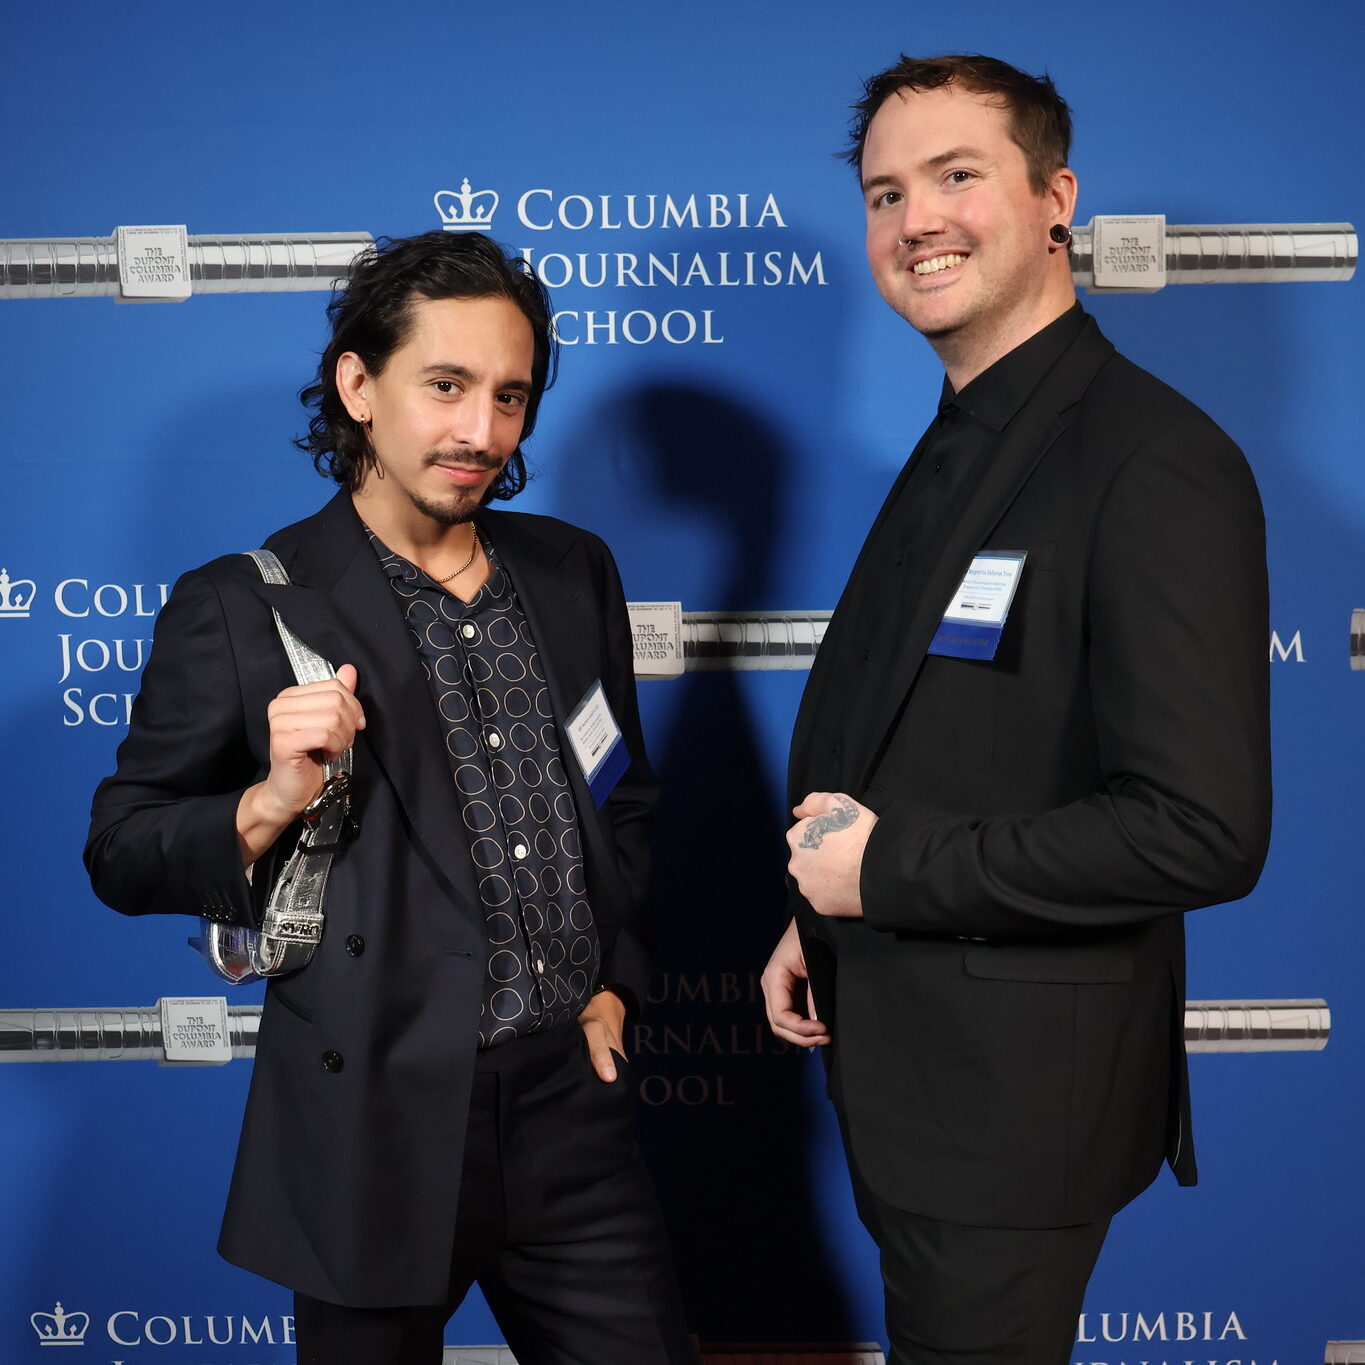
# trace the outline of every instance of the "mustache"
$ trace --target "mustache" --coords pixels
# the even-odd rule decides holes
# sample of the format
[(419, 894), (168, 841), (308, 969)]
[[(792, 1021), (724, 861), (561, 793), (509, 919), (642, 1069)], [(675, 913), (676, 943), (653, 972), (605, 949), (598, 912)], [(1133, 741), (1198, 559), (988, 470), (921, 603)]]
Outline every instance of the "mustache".
[(969, 253), (975, 250), (979, 244), (978, 239), (965, 235), (960, 241), (950, 243), (938, 238), (925, 237), (921, 238), (911, 237), (900, 244), (902, 253), (908, 255), (927, 249), (932, 249), (935, 255)]
[(490, 452), (471, 450), (446, 451), (434, 450), (424, 455), (423, 466), (428, 467), (440, 464), (459, 464), (485, 470), (497, 470), (503, 467), (504, 461)]

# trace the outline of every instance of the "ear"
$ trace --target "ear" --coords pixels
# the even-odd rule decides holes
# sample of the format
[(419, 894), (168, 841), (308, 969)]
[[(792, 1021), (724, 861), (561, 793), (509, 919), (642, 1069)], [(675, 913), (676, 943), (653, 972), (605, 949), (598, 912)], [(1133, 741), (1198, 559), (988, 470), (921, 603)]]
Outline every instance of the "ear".
[(357, 423), (366, 424), (372, 415), (366, 393), (366, 385), (370, 377), (361, 358), (355, 352), (345, 352), (337, 361), (335, 376), (338, 393), (349, 414)]
[(1071, 225), (1075, 210), (1078, 192), (1078, 183), (1074, 172), (1067, 168), (1062, 168), (1052, 175), (1045, 193), (1049, 204), (1050, 214), (1049, 221)]

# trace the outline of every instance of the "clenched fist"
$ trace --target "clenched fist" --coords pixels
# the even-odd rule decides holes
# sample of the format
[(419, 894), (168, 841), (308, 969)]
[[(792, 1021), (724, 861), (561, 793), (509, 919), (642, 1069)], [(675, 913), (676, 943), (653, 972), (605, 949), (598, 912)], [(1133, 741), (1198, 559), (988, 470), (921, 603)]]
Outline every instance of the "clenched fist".
[(324, 762), (337, 758), (353, 744), (355, 733), (366, 725), (363, 710), (355, 695), (358, 671), (350, 664), (340, 666), (334, 679), (284, 689), (268, 704), (270, 769), (264, 779), (244, 792), (238, 807), (236, 824), (244, 865), (254, 863), (319, 793), (323, 782)]

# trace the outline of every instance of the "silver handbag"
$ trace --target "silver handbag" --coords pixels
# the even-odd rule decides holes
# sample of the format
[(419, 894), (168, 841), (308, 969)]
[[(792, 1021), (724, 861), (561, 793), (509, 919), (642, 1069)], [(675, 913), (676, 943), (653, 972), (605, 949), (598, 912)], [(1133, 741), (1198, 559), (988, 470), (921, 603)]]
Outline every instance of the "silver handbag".
[[(242, 984), (295, 971), (308, 964), (322, 936), (324, 925), (324, 894), (333, 856), (355, 832), (350, 810), (352, 752), (349, 748), (336, 759), (326, 761), (322, 791), (301, 814), (303, 832), (269, 894), (259, 930), (201, 918), (201, 937), (189, 940), (217, 975), (231, 984)], [(332, 665), (298, 638), (275, 611), (273, 619), (299, 685), (334, 678)], [(268, 584), (288, 584), (290, 580), (278, 557), (268, 550), (247, 551)]]

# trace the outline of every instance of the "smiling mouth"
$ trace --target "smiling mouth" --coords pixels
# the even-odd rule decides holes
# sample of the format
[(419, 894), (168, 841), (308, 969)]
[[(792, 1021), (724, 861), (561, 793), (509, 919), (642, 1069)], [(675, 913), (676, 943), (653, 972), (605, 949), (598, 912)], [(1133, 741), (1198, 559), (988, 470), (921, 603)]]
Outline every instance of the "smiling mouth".
[(483, 479), (491, 472), (489, 467), (481, 465), (436, 463), (435, 467), (441, 471), (451, 482), (463, 485), (472, 485)]
[(912, 267), (912, 272), (918, 276), (929, 276), (959, 265), (966, 261), (967, 256), (960, 254), (944, 254), (930, 259), (918, 262)]
[(475, 481), (490, 472), (496, 472), (503, 467), (504, 462), (490, 452), (478, 450), (467, 450), (456, 453), (443, 452), (436, 450), (428, 453), (423, 460), (427, 468), (435, 468), (454, 481), (463, 483)]

